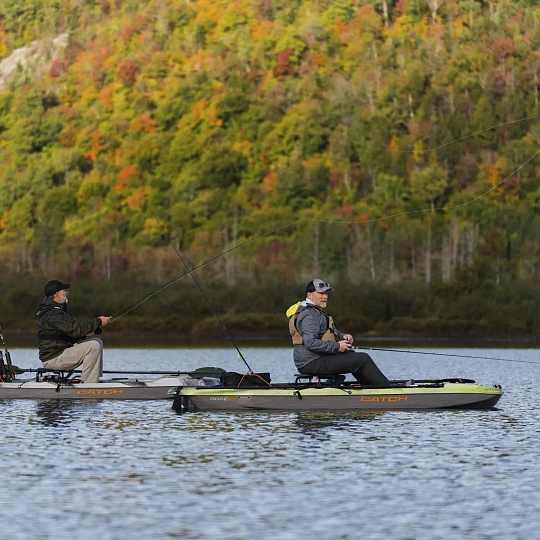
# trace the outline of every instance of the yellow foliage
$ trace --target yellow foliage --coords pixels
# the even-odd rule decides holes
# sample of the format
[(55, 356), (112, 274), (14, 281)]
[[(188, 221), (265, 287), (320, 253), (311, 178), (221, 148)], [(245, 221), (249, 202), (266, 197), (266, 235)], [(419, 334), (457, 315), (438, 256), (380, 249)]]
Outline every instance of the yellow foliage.
[(247, 157), (251, 156), (252, 143), (249, 141), (240, 141), (242, 142), (238, 142), (234, 143), (232, 149), (242, 154)]
[(396, 160), (399, 156), (398, 152), (399, 150), (399, 141), (398, 137), (394, 135), (391, 140), (389, 146), (389, 148), (392, 153), (391, 155), (393, 160)]

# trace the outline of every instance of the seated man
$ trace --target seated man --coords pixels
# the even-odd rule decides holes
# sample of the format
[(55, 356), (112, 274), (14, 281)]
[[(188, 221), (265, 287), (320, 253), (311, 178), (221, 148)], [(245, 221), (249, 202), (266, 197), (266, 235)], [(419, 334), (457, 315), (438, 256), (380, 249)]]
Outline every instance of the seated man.
[(333, 289), (329, 284), (319, 279), (313, 279), (306, 287), (306, 300), (291, 306), (287, 312), (289, 319), (289, 329), (292, 337), (294, 348), (294, 361), (299, 373), (308, 375), (323, 376), (351, 373), (362, 384), (377, 386), (390, 386), (388, 379), (379, 369), (368, 354), (351, 350), (353, 341), (353, 337), (349, 334), (343, 334), (334, 325), (333, 319), (322, 310), (326, 307), (329, 294)]
[(70, 284), (52, 280), (45, 285), (45, 297), (40, 306), (37, 314), (39, 318), (38, 331), (39, 356), (45, 368), (53, 370), (61, 370), (70, 371), (83, 364), (81, 380), (86, 383), (98, 382), (103, 370), (103, 342), (93, 335), (102, 333), (101, 327), (106, 325), (110, 321), (111, 317), (100, 316), (85, 322), (79, 323), (68, 314), (67, 307)]

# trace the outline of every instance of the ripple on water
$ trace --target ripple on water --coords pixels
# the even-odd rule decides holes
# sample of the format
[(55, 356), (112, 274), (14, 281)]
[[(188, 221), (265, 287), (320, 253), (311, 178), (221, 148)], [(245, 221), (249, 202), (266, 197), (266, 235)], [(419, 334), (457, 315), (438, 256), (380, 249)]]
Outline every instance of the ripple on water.
[[(497, 411), (474, 411), (334, 413), (219, 413), (175, 415), (166, 402), (0, 402), (3, 424), (0, 454), (3, 465), (0, 511), (3, 518), (0, 538), (72, 538), (75, 531), (80, 538), (281, 538), (316, 537), (329, 538), (491, 538), (495, 535), (511, 538), (534, 538), (540, 525), (538, 456), (540, 423), (537, 393), (533, 383), (538, 366), (524, 364), (431, 360), (413, 356), (406, 362), (389, 354), (377, 359), (382, 368), (394, 378), (468, 376), (487, 383), (500, 382), (506, 390)], [(288, 350), (258, 350), (253, 369), (278, 373), (281, 380), (292, 377)], [(222, 361), (223, 351), (207, 350), (202, 363), (240, 370), (236, 359)], [(177, 364), (179, 351), (160, 351), (155, 369), (167, 369)], [(486, 356), (533, 358), (532, 351), (489, 351)], [(121, 353), (112, 353), (111, 363), (118, 369), (123, 367)], [(143, 366), (139, 351), (129, 351), (130, 362)]]

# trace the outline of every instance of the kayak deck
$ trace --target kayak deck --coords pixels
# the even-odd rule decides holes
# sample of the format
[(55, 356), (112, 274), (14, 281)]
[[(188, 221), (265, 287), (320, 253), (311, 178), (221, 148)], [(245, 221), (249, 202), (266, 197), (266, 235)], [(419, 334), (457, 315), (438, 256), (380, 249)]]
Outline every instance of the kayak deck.
[(34, 379), (15, 379), (10, 382), (0, 382), (0, 400), (5, 399), (72, 399), (143, 400), (172, 399), (177, 392), (178, 388), (185, 386), (202, 387), (207, 385), (202, 379), (179, 375), (172, 375), (159, 378), (149, 379), (126, 378), (105, 380), (97, 383), (57, 382), (42, 381), (38, 382)]
[(453, 382), (461, 379), (451, 379), (446, 381), (442, 380), (407, 383), (394, 381), (393, 386), (384, 388), (371, 388), (352, 383), (336, 387), (328, 387), (313, 385), (284, 384), (257, 388), (183, 388), (174, 399), (173, 408), (178, 413), (196, 411), (239, 411), (244, 410), (297, 411), (392, 410), (455, 409), (490, 409), (496, 405), (503, 393), (499, 385), (491, 386), (480, 385), (468, 380), (464, 382)]

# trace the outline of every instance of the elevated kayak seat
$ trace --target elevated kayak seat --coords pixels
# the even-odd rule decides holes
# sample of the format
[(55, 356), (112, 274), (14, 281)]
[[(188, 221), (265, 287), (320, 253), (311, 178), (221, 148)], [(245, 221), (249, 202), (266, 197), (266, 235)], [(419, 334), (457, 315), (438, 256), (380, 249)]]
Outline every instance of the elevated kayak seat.
[(296, 373), (295, 376), (295, 383), (296, 385), (304, 383), (312, 384), (314, 379), (317, 386), (334, 386), (336, 387), (342, 385), (346, 378), (346, 376), (341, 374), (335, 375), (313, 375)]
[(51, 382), (59, 384), (70, 384), (73, 382), (71, 378), (75, 372), (73, 370), (69, 371), (65, 370), (56, 370), (45, 368), (36, 368), (36, 382)]

